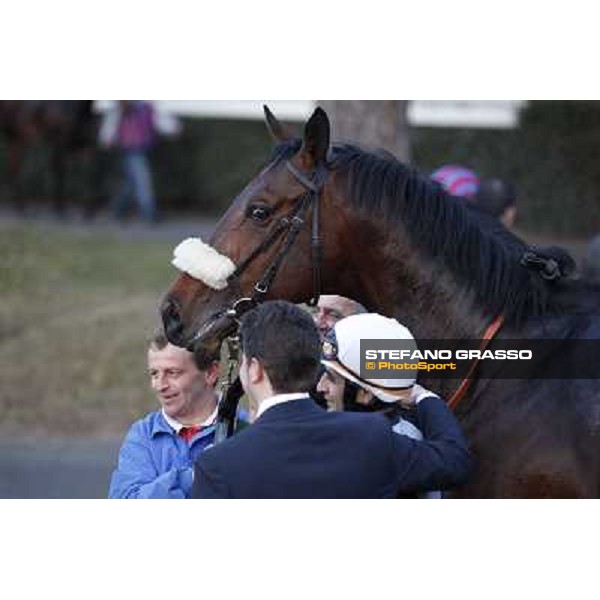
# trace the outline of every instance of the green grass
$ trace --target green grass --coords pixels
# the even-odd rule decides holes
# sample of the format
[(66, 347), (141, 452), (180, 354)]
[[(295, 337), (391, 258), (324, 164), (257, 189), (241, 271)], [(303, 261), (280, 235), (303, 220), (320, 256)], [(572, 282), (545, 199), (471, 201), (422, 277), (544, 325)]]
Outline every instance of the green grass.
[(109, 435), (122, 433), (131, 422), (155, 406), (155, 401), (148, 387), (145, 367), (147, 338), (158, 323), (157, 306), (163, 293), (175, 275), (169, 263), (173, 246), (171, 242), (148, 239), (129, 240), (107, 234), (67, 232), (45, 227), (16, 224), (0, 227), (0, 428), (7, 431), (28, 430), (60, 434)]

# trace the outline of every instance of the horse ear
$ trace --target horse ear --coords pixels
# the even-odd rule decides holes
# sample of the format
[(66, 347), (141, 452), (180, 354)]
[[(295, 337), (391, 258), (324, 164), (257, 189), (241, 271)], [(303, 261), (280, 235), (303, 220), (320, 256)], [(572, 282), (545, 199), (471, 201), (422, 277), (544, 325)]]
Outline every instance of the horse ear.
[(270, 110), (267, 105), (263, 105), (264, 112), (268, 130), (274, 139), (279, 142), (283, 142), (291, 139), (294, 137), (292, 131), (286, 126), (281, 123)]
[(330, 142), (330, 124), (328, 116), (322, 108), (317, 107), (309, 119), (305, 126), (303, 144), (300, 152), (305, 156), (309, 158), (313, 165), (318, 164), (326, 159)]

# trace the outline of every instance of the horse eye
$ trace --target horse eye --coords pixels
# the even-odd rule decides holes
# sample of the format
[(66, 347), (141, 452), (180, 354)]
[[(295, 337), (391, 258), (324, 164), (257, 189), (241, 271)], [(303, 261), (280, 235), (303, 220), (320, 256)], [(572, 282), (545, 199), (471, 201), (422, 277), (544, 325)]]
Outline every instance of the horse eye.
[(263, 207), (254, 206), (250, 208), (249, 212), (249, 216), (255, 221), (260, 222), (258, 223), (263, 223), (270, 217), (271, 213), (270, 209)]

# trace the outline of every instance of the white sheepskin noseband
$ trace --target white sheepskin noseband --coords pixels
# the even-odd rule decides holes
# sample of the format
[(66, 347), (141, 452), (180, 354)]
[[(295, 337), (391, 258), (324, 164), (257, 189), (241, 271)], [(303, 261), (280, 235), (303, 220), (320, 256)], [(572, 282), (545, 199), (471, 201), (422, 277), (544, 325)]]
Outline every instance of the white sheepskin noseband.
[(235, 265), (232, 260), (198, 238), (188, 238), (180, 243), (175, 249), (172, 264), (180, 270), (201, 281), (212, 289), (221, 290), (227, 287), (227, 279), (235, 270)]

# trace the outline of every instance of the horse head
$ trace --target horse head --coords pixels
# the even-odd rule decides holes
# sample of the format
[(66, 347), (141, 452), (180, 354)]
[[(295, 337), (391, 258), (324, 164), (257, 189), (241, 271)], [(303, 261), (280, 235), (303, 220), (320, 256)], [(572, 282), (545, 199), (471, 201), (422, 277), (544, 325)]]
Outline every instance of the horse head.
[[(265, 106), (265, 115), (268, 128), (278, 144), (271, 160), (234, 200), (217, 225), (207, 247), (198, 240), (186, 242), (188, 247), (178, 247), (174, 263), (183, 271), (166, 293), (161, 309), (166, 335), (172, 343), (194, 349), (196, 353), (214, 352), (223, 339), (236, 329), (238, 315), (254, 303), (267, 299), (282, 298), (302, 303), (319, 294), (320, 272), (338, 260), (336, 244), (321, 245), (319, 223), (328, 222), (328, 239), (336, 234), (331, 225), (336, 223), (335, 203), (325, 201), (330, 173), (327, 169), (327, 158), (330, 142), (330, 122), (325, 112), (318, 107), (306, 123), (302, 139), (295, 139)], [(211, 280), (218, 271), (217, 281)]]

